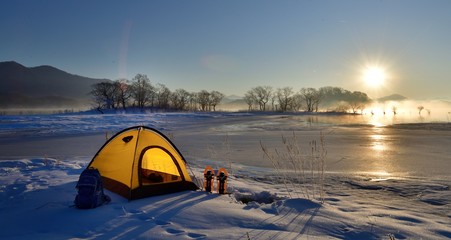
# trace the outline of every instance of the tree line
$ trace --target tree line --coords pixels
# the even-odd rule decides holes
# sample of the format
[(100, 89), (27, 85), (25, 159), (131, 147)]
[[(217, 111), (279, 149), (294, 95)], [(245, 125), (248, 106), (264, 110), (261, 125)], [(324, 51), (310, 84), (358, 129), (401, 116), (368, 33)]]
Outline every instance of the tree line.
[[(199, 92), (189, 92), (183, 89), (178, 89), (172, 91), (162, 83), (153, 84), (145, 74), (138, 74), (130, 81), (125, 79), (121, 79), (114, 81), (106, 81), (94, 84), (90, 93), (93, 99), (94, 107), (99, 110), (108, 109), (117, 109), (136, 108), (143, 109), (148, 108), (181, 111), (216, 111), (216, 107), (224, 99), (224, 94), (218, 91), (212, 91), (202, 90)], [(274, 88), (270, 86), (259, 86), (251, 89), (246, 92), (243, 99), (248, 108), (247, 111), (264, 111), (295, 112), (299, 111), (316, 112), (323, 110), (345, 112), (349, 110), (354, 113), (363, 112), (366, 105), (372, 101), (365, 93), (357, 91), (352, 92), (338, 87), (304, 88), (298, 91), (294, 91), (292, 87)]]
[(364, 110), (366, 105), (372, 101), (365, 93), (357, 91), (352, 92), (338, 87), (322, 87), (318, 89), (314, 88), (303, 88), (297, 92), (291, 87), (278, 88), (276, 89), (270, 86), (258, 86), (246, 92), (244, 100), (248, 106), (248, 111), (282, 111), (280, 112), (295, 111), (318, 112), (319, 109), (326, 110), (344, 112), (350, 110), (354, 113)]
[(154, 85), (146, 75), (142, 74), (137, 74), (130, 82), (126, 79), (121, 79), (114, 81), (106, 81), (98, 83), (92, 85), (92, 89), (90, 93), (93, 99), (94, 107), (100, 111), (104, 109), (120, 109), (133, 108), (146, 109), (144, 108), (171, 110), (186, 111), (215, 111), (217, 106), (225, 96), (218, 91), (212, 91), (202, 90), (199, 92), (189, 92), (183, 89), (177, 89), (173, 92), (163, 84), (159, 83)]

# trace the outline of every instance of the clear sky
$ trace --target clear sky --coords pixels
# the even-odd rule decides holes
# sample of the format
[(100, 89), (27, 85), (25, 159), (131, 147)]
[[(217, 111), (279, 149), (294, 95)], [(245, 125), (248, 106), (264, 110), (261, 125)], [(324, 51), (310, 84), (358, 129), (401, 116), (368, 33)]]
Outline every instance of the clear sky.
[[(190, 91), (217, 90), (227, 94), (243, 95), (247, 90), (257, 86), (269, 85), (275, 88), (289, 86), (297, 90), (303, 87), (339, 86), (349, 90), (366, 92), (372, 97), (380, 97), (394, 93), (398, 93), (414, 99), (441, 98), (451, 99), (451, 0), (379, 0), (375, 1), (355, 0), (306, 1), (296, 0), (223, 0), (184, 0), (138, 1), (6, 0), (0, 2), (0, 61), (16, 61), (26, 66), (51, 65), (68, 72), (88, 77), (116, 79), (125, 77), (131, 79), (138, 73), (147, 74), (152, 82), (165, 84), (172, 90), (182, 88)], [(385, 84), (375, 87), (363, 82), (363, 69), (369, 66), (377, 66), (384, 70)]]

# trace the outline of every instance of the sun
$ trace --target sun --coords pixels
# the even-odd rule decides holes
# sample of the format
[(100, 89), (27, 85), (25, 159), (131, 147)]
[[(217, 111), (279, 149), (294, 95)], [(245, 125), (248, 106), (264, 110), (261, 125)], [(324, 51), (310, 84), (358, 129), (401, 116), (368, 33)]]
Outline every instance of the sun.
[(386, 77), (386, 72), (383, 68), (376, 66), (367, 66), (363, 71), (363, 78), (365, 82), (368, 86), (376, 88), (377, 87), (381, 87), (385, 82), (387, 75)]

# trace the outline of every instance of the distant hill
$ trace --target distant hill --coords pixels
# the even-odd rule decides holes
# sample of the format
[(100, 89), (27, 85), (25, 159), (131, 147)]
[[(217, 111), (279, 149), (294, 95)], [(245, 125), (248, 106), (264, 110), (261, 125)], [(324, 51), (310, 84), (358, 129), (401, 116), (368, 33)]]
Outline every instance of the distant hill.
[(72, 107), (78, 105), (87, 104), (89, 100), (89, 94), (92, 84), (104, 81), (110, 81), (107, 79), (95, 79), (71, 74), (51, 66), (26, 67), (14, 61), (8, 62), (0, 62), (0, 107)]
[(391, 95), (380, 98), (379, 98), (376, 100), (380, 102), (391, 101), (400, 101), (405, 100), (408, 98), (399, 94), (393, 94)]
[(228, 95), (230, 96), (226, 96), (222, 99), (221, 103), (224, 104), (230, 103), (238, 100), (238, 101), (243, 99), (244, 98), (236, 95)]
[(231, 96), (225, 96), (222, 100), (220, 104), (218, 105), (218, 109), (224, 111), (234, 111), (247, 110), (248, 108), (248, 106), (242, 97), (234, 95), (229, 95)]

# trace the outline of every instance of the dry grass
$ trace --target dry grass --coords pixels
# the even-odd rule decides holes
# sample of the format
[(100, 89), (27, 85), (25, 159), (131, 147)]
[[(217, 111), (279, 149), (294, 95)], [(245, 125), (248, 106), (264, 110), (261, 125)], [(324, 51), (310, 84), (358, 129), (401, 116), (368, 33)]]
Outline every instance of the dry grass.
[(320, 132), (319, 141), (315, 140), (310, 141), (308, 146), (302, 148), (299, 140), (294, 132), (290, 137), (282, 136), (283, 147), (281, 149), (275, 148), (272, 150), (260, 142), (261, 148), (265, 156), (271, 163), (280, 179), (284, 185), (286, 191), (290, 198), (293, 198), (292, 193), (296, 194), (296, 197), (302, 197), (308, 199), (317, 199), (322, 202), (324, 201), (324, 182), (325, 160), (327, 155), (326, 144), (324, 135)]

